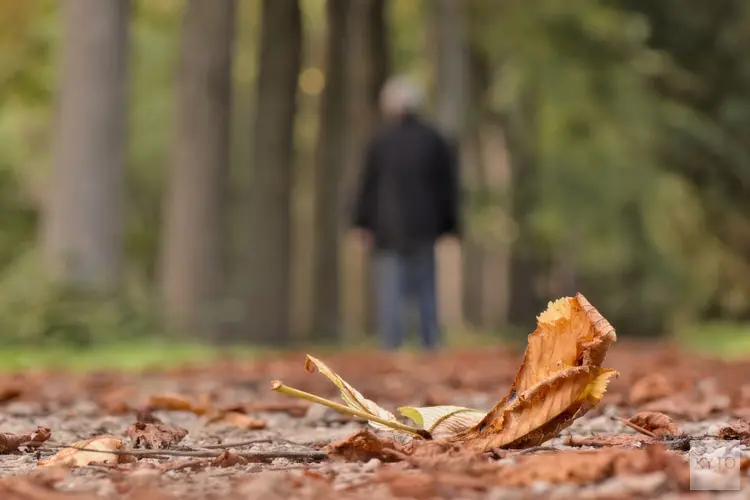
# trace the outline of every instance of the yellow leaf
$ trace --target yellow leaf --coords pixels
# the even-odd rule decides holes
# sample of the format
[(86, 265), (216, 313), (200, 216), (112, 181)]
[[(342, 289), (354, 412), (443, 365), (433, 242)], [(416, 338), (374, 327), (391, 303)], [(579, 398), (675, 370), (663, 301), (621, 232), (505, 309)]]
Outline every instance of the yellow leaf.
[(466, 430), (476, 425), (486, 416), (486, 412), (481, 411), (469, 408), (454, 406), (435, 406), (433, 407), (402, 407), (398, 409), (401, 414), (410, 419), (429, 433), (435, 438), (453, 435)]
[[(37, 466), (53, 466), (82, 467), (92, 464), (113, 464), (122, 463), (129, 458), (124, 455), (119, 455), (109, 452), (121, 450), (124, 446), (122, 441), (118, 438), (113, 436), (100, 436), (73, 443), (70, 447), (63, 449), (49, 459), (37, 462)], [(77, 448), (83, 448), (97, 451), (84, 451)]]
[[(326, 365), (321, 361), (311, 355), (307, 355), (306, 359), (305, 370), (311, 374), (314, 370), (313, 365), (317, 367), (318, 371), (329, 379), (340, 389), (342, 398), (347, 405), (368, 414), (376, 416), (386, 420), (397, 422), (396, 417), (390, 412), (384, 409), (372, 401), (366, 398)], [(382, 430), (393, 430), (391, 427), (375, 422), (369, 420), (369, 425)]]

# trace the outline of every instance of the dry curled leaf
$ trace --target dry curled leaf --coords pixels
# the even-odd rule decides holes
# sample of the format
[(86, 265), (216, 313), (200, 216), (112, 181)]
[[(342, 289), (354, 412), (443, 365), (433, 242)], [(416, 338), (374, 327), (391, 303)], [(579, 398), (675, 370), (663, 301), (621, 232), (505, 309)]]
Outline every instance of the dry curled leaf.
[(573, 297), (565, 297), (550, 303), (548, 308), (538, 317), (538, 327), (528, 338), (528, 346), (510, 392), (488, 413), (461, 407), (450, 406), (434, 407), (401, 407), (401, 413), (415, 421), (421, 427), (412, 427), (401, 423), (389, 412), (366, 398), (318, 359), (308, 355), (305, 367), (311, 373), (314, 366), (338, 387), (348, 408), (286, 386), (276, 380), (272, 385), (273, 390), (324, 404), (343, 412), (351, 408), (377, 428), (397, 431), (429, 438), (435, 437), (430, 433), (485, 451), (500, 448), (524, 448), (538, 445), (553, 437), (596, 405), (602, 398), (610, 379), (617, 372), (600, 367), (610, 346), (616, 339), (615, 330), (609, 323), (580, 293)]
[(366, 462), (374, 458), (376, 458), (384, 462), (390, 462), (397, 461), (396, 455), (388, 452), (393, 451), (399, 453), (403, 452), (403, 448), (400, 444), (393, 440), (380, 438), (367, 429), (363, 429), (349, 436), (343, 440), (329, 445), (324, 448), (325, 452), (333, 459), (343, 459), (349, 461), (357, 461)]
[(180, 442), (188, 433), (186, 429), (176, 426), (169, 425), (161, 423), (155, 423), (135, 422), (127, 431), (126, 435), (132, 439), (134, 448), (161, 449), (165, 449)]
[[(107, 464), (111, 465), (133, 461), (133, 457), (111, 453), (111, 452), (122, 450), (124, 446), (121, 440), (117, 437), (105, 435), (84, 440), (73, 443), (70, 447), (63, 449), (49, 459), (36, 462), (38, 466), (53, 466), (82, 467), (92, 464)], [(87, 451), (79, 449), (94, 450), (96, 451)]]
[(449, 439), (486, 451), (496, 448), (522, 448), (536, 446), (555, 436), (598, 403), (602, 398), (610, 379), (617, 372), (600, 367), (609, 347), (617, 339), (614, 329), (580, 293), (573, 298), (567, 297), (553, 302), (538, 318), (538, 327), (529, 337), (526, 352), (509, 395), (497, 404), (478, 425)]
[(682, 436), (682, 432), (670, 417), (663, 413), (655, 412), (643, 411), (630, 418), (629, 422), (649, 431), (659, 437)]
[(0, 453), (6, 453), (16, 451), (21, 446), (36, 447), (40, 446), (45, 442), (51, 438), (51, 429), (43, 427), (38, 427), (34, 432), (23, 434), (0, 433)]

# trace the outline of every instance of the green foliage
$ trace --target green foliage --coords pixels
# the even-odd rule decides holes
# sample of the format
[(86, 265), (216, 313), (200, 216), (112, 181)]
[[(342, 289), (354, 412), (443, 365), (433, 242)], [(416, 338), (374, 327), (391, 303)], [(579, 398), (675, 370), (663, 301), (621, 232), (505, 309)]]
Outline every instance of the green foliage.
[(40, 344), (49, 345), (57, 343), (86, 346), (96, 342), (120, 339), (135, 339), (159, 332), (157, 318), (152, 297), (143, 280), (133, 279), (137, 274), (129, 273), (130, 280), (124, 284), (122, 292), (115, 297), (86, 294), (75, 290), (65, 289), (49, 281), (42, 272), (37, 251), (30, 250), (17, 258), (0, 272), (0, 329), (3, 333), (3, 342), (7, 344)]

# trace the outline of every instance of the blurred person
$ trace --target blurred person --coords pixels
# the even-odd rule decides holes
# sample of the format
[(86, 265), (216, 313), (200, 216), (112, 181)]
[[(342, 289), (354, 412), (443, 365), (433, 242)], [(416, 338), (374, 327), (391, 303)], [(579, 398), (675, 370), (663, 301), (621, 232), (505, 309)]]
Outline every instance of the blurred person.
[(402, 346), (404, 335), (404, 308), (408, 298), (415, 297), (418, 306), (421, 344), (425, 350), (436, 350), (441, 343), (436, 285), (436, 242), (442, 237), (459, 235), (458, 206), (458, 179), (452, 146), (437, 130), (423, 119), (419, 113), (424, 97), (421, 88), (402, 76), (386, 82), (380, 96), (380, 104), (385, 123), (374, 135), (366, 150), (354, 212), (354, 228), (368, 245), (372, 245), (378, 326), (382, 348), (395, 351)]

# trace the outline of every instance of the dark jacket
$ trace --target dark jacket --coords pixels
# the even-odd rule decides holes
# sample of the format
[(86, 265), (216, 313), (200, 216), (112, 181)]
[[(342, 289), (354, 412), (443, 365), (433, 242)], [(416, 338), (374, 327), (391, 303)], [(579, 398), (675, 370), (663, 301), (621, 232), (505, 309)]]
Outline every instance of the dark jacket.
[(426, 243), (433, 243), (442, 235), (459, 233), (458, 208), (459, 185), (454, 150), (438, 131), (415, 116), (408, 115), (397, 122), (387, 125), (376, 134), (368, 146), (355, 207), (354, 226), (371, 231), (376, 248), (404, 251)]

